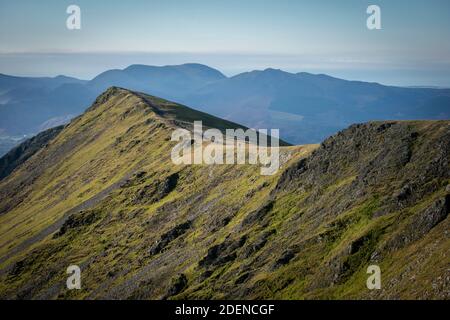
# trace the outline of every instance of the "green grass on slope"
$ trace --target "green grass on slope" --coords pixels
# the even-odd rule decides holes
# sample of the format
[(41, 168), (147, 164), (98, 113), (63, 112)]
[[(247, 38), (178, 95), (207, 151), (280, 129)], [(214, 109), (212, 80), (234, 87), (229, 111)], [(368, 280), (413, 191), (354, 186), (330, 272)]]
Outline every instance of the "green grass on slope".
[[(342, 170), (292, 181), (284, 188), (277, 190), (284, 171), (316, 150), (317, 146), (280, 147), (283, 168), (274, 176), (261, 176), (259, 165), (174, 166), (169, 154), (174, 144), (170, 140), (174, 120), (190, 122), (196, 117), (175, 104), (150, 96), (151, 106), (139, 95), (118, 88), (108, 90), (86, 113), (72, 122), (56, 139), (0, 184), (0, 190), (13, 190), (12, 201), (26, 194), (26, 198), (0, 217), (0, 258), (31, 237), (41, 235), (39, 239), (1, 263), (0, 298), (94, 299), (99, 298), (171, 299), (242, 298), (279, 299), (436, 297), (446, 283), (434, 278), (448, 269), (448, 217), (421, 238), (398, 248), (391, 249), (395, 239), (403, 236), (418, 215), (446, 195), (448, 180), (428, 182), (433, 189), (415, 204), (386, 210), (394, 190), (390, 184), (372, 185), (362, 192), (354, 192), (361, 181), (353, 162), (342, 164)], [(385, 289), (380, 292), (369, 292), (366, 287), (366, 268), (373, 263), (381, 265)], [(66, 268), (74, 263), (82, 268), (82, 290), (65, 290)], [(68, 213), (70, 218), (60, 228), (47, 234), (43, 230)], [(203, 115), (206, 122), (215, 125), (229, 124)], [(363, 156), (367, 161), (379, 158), (376, 150)], [(426, 144), (419, 140), (413, 147), (420, 151)], [(25, 180), (39, 169), (43, 171), (31, 181)], [(389, 183), (396, 183), (399, 178), (389, 177)], [(185, 282), (185, 286), (179, 288), (173, 284)]]

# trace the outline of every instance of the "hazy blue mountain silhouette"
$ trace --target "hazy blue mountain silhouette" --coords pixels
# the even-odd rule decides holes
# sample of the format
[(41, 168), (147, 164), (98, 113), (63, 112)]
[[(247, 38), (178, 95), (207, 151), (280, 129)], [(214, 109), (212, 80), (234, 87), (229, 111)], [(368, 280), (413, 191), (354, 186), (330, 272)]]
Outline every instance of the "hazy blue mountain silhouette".
[(273, 69), (267, 69), (263, 71), (254, 71), (237, 75), (206, 86), (186, 97), (182, 101), (200, 109), (230, 120), (237, 121), (249, 126), (280, 128), (285, 139), (294, 143), (304, 143), (317, 142), (352, 123), (371, 120), (404, 119), (448, 119), (450, 115), (450, 89), (406, 88), (386, 86), (375, 83), (342, 80), (325, 75), (315, 75), (307, 73), (289, 73)]
[(90, 81), (85, 81), (63, 76), (52, 78), (34, 78), (0, 75), (0, 134), (9, 135), (33, 134), (39, 132), (49, 121), (58, 125), (67, 120), (69, 116), (75, 116), (82, 113), (93, 101), (99, 94), (112, 85), (150, 93), (168, 98), (178, 98), (213, 81), (225, 78), (223, 74), (216, 70), (200, 64), (186, 64), (184, 65), (158, 67), (139, 65), (133, 65), (123, 70), (109, 70), (99, 75)]
[(325, 75), (317, 75), (306, 73), (290, 73), (275, 69), (247, 72), (231, 77), (226, 77), (219, 71), (201, 64), (185, 64), (183, 65), (156, 67), (141, 65), (132, 65), (122, 70), (109, 70), (88, 81), (61, 76), (53, 78), (29, 78), (0, 75), (0, 135), (34, 134), (50, 126), (58, 125), (83, 112), (99, 94), (111, 86), (117, 86), (158, 96), (185, 104), (189, 106), (253, 128), (280, 128), (282, 139), (295, 144), (321, 142), (324, 138), (353, 123), (371, 120), (450, 119), (450, 89), (418, 88), (407, 88), (386, 86), (375, 83), (342, 80)]
[(182, 97), (210, 83), (226, 78), (221, 72), (207, 66), (199, 64), (182, 64), (184, 65), (166, 66), (160, 67), (141, 65), (132, 65), (122, 70), (109, 70), (99, 75), (89, 82), (88, 86), (98, 92), (102, 92), (112, 85), (143, 92), (147, 92), (150, 90), (153, 95), (167, 97)]
[(46, 129), (41, 127), (44, 123), (52, 120), (63, 119), (80, 114), (85, 109), (87, 104), (95, 98), (95, 93), (86, 86), (87, 82), (80, 80), (62, 76), (51, 78), (23, 78), (0, 75), (0, 134), (5, 135), (19, 135), (36, 133), (41, 130)]

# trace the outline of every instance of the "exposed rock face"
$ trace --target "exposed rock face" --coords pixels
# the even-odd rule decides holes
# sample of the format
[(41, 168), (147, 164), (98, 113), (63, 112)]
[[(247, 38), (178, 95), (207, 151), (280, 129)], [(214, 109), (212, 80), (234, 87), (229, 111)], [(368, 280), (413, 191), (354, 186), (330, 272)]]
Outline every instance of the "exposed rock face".
[(423, 211), (411, 217), (402, 232), (388, 242), (387, 247), (388, 249), (392, 250), (401, 248), (421, 238), (433, 229), (437, 225), (448, 217), (450, 210), (450, 193), (439, 199), (438, 199)]
[[(382, 195), (380, 208), (374, 214), (379, 215), (409, 206), (416, 203), (440, 187), (432, 182), (438, 179), (443, 181), (450, 178), (449, 164), (450, 142), (450, 129), (446, 122), (441, 122), (440, 133), (438, 137), (422, 137), (416, 130), (413, 123), (403, 122), (395, 122), (379, 123), (375, 122), (362, 125), (354, 125), (323, 142), (319, 149), (314, 152), (309, 158), (303, 159), (284, 172), (276, 189), (281, 190), (286, 189), (291, 190), (296, 189), (312, 191), (311, 199), (318, 198), (322, 192), (323, 188), (343, 179), (349, 179), (346, 185), (346, 198), (351, 201), (373, 195), (373, 190), (389, 184), (389, 188), (397, 188), (392, 194), (386, 193)], [(340, 201), (333, 209), (333, 214), (337, 214), (348, 206), (347, 201)]]
[(151, 255), (155, 255), (159, 253), (166, 248), (169, 243), (183, 234), (189, 229), (191, 225), (191, 221), (188, 221), (179, 225), (178, 225), (166, 233), (162, 235), (159, 241), (151, 248), (150, 253)]
[(217, 245), (215, 245), (209, 248), (207, 254), (203, 259), (199, 261), (199, 266), (202, 267), (219, 266), (231, 261), (235, 260), (237, 256), (236, 254), (236, 250), (242, 247), (245, 243), (247, 239), (247, 236), (243, 236), (239, 239), (235, 240), (231, 239), (227, 239), (223, 242)]
[(172, 296), (174, 296), (180, 293), (181, 292), (186, 288), (188, 280), (184, 274), (181, 274), (172, 280), (172, 283), (168, 291), (166, 296), (162, 299), (166, 299)]
[(138, 205), (151, 204), (159, 201), (165, 197), (176, 188), (177, 182), (179, 177), (178, 172), (170, 175), (162, 180), (157, 180), (152, 183), (141, 188), (139, 192), (135, 194), (133, 189), (133, 194), (130, 198), (133, 205)]
[(247, 215), (242, 222), (242, 227), (246, 227), (251, 224), (258, 222), (261, 223), (269, 212), (273, 209), (273, 204), (275, 204), (271, 201), (269, 201), (269, 202), (257, 210)]
[(244, 250), (244, 257), (247, 258), (251, 256), (253, 254), (257, 252), (265, 246), (269, 239), (269, 237), (275, 234), (275, 230), (264, 231), (254, 242), (248, 244)]
[(287, 264), (295, 257), (295, 253), (291, 250), (284, 251), (280, 258), (276, 261), (272, 268), (272, 270), (275, 270)]
[[(212, 127), (225, 128), (231, 124), (168, 101), (118, 88), (112, 88), (99, 97), (84, 115), (74, 120), (41, 149), (0, 182), (0, 228), (0, 298), (208, 299), (269, 299), (298, 298), (304, 299), (449, 298), (450, 200), (450, 121), (376, 122), (354, 125), (316, 146), (280, 147), (281, 157), (288, 159), (275, 176), (260, 176), (258, 166), (247, 165), (199, 166), (175, 166), (170, 159), (172, 130), (203, 118)], [(81, 265), (84, 290), (66, 291), (64, 285), (65, 269), (72, 264)], [(367, 266), (377, 264), (382, 270), (382, 290), (369, 291), (366, 286)]]
[(54, 238), (57, 238), (65, 234), (70, 230), (84, 227), (90, 225), (99, 219), (99, 214), (94, 211), (87, 211), (85, 212), (81, 211), (78, 213), (70, 215), (59, 230), (59, 231), (54, 234)]

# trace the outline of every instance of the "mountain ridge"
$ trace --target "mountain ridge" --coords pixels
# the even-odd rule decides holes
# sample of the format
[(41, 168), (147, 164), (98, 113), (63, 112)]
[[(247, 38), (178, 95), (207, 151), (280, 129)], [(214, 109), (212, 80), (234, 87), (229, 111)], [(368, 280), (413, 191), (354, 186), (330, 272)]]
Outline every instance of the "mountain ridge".
[[(348, 81), (320, 74), (316, 75), (303, 72), (291, 73), (276, 69), (257, 70), (229, 77), (224, 76), (220, 71), (201, 64), (186, 64), (159, 67), (140, 65), (131, 65), (123, 69), (109, 70), (88, 81), (77, 81), (60, 77), (56, 80), (23, 78), (24, 84), (17, 84), (8, 83), (7, 79), (0, 80), (0, 115), (0, 131), (3, 137), (35, 134), (48, 123), (62, 124), (63, 119), (80, 114), (90, 105), (99, 94), (111, 86), (118, 86), (168, 99), (246, 126), (256, 128), (279, 128), (283, 139), (293, 144), (317, 143), (353, 123), (375, 120), (387, 120), (450, 119), (450, 89), (414, 88), (403, 88), (359, 81)], [(11, 138), (8, 145), (14, 142)]]
[[(175, 166), (170, 159), (170, 134), (177, 122), (163, 122), (139, 95), (128, 90), (112, 88), (96, 99), (94, 105), (68, 125), (0, 183), (0, 297), (28, 299), (311, 299), (395, 299), (402, 298), (427, 299), (448, 298), (448, 272), (450, 180), (450, 121), (384, 121), (353, 125), (317, 145), (280, 147), (281, 169), (273, 176), (261, 176), (257, 165), (192, 165)], [(82, 290), (65, 290), (66, 268), (74, 263), (82, 269)], [(380, 265), (384, 289), (372, 291), (366, 288), (366, 268), (372, 264)], [(163, 110), (178, 108), (176, 103), (149, 96), (150, 101)]]

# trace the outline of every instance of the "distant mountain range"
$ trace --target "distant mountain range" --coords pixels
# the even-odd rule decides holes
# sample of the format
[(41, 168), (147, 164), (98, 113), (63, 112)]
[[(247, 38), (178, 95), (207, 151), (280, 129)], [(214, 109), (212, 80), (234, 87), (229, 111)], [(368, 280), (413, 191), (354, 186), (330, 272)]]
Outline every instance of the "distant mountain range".
[(185, 104), (228, 120), (237, 122), (252, 128), (279, 128), (283, 139), (293, 144), (315, 143), (353, 123), (376, 120), (450, 119), (450, 89), (418, 88), (408, 88), (385, 86), (375, 83), (342, 80), (325, 75), (317, 75), (306, 73), (290, 73), (279, 70), (271, 69), (243, 73), (232, 77), (227, 77), (217, 70), (201, 64), (186, 64), (182, 65), (160, 67), (140, 65), (132, 65), (122, 70), (109, 70), (88, 81), (62, 76), (51, 78), (34, 78), (0, 75), (0, 138), (0, 144), (11, 136), (35, 134), (45, 129), (65, 123), (71, 118), (82, 113), (105, 88), (117, 86), (158, 96)]

